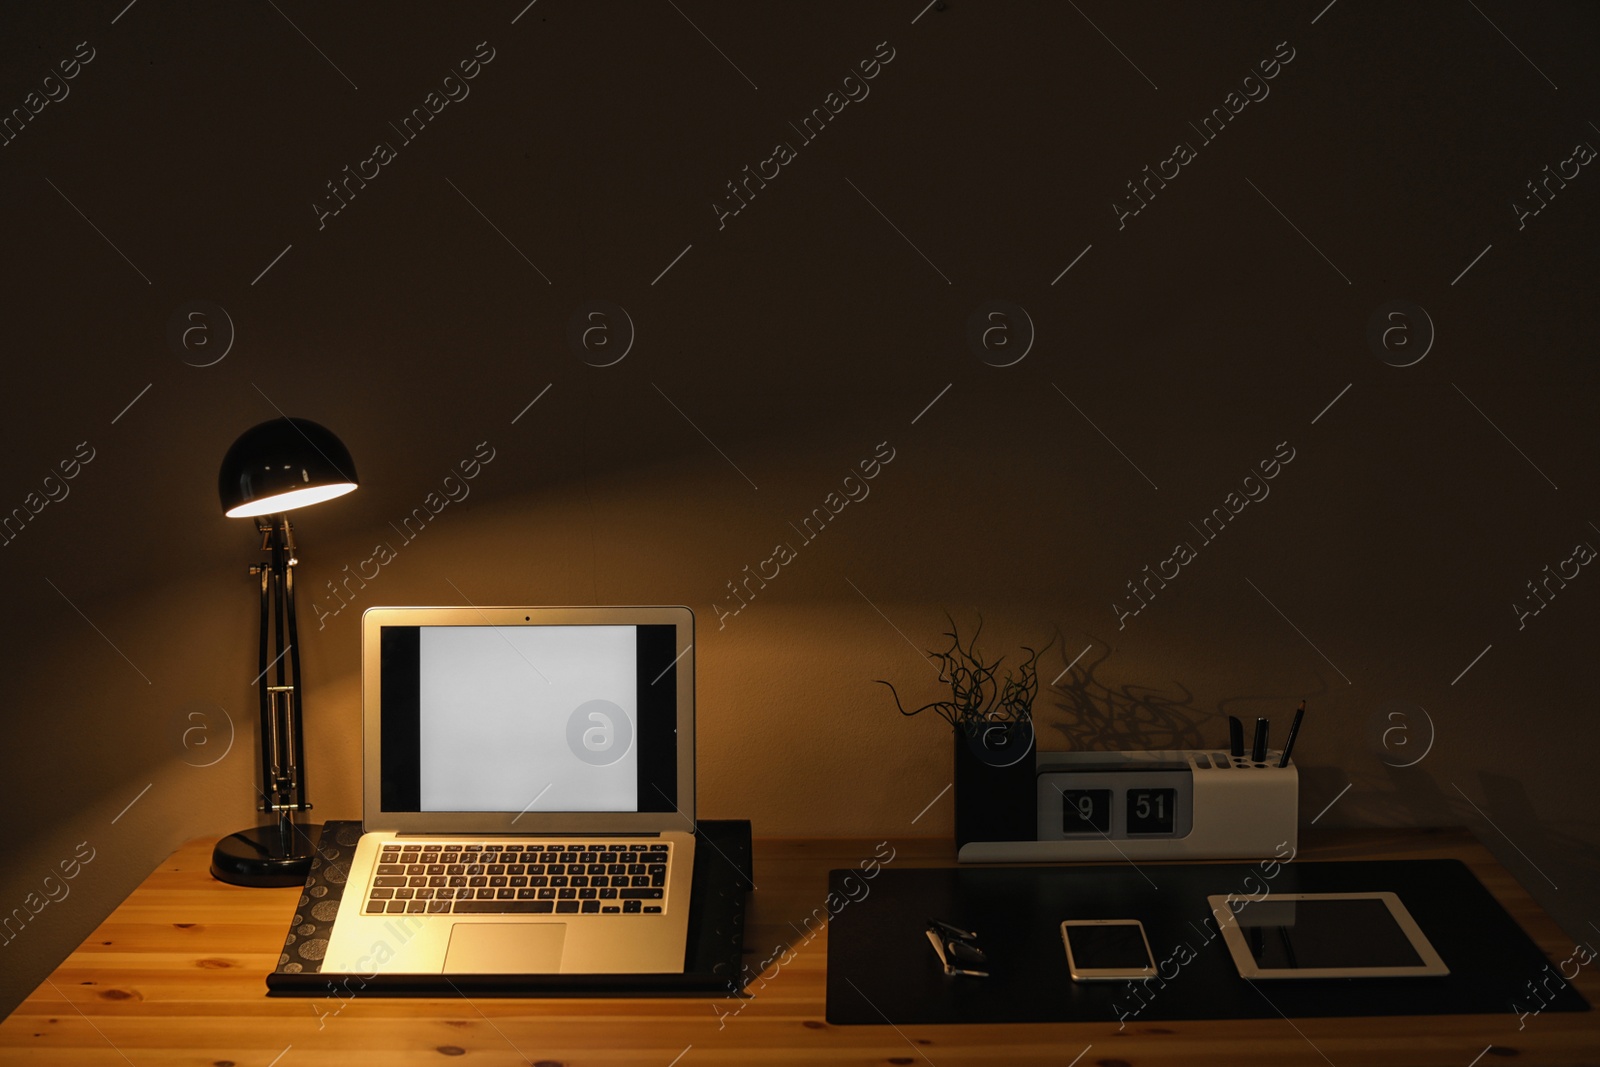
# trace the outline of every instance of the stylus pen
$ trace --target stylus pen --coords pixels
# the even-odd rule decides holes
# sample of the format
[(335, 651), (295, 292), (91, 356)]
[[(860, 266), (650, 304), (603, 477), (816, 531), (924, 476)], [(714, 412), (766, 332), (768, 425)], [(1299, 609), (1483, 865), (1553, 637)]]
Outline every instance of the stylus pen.
[(1293, 748), (1305, 713), (1306, 702), (1302, 700), (1295, 713), (1281, 755), (1278, 767), (1282, 768), (1287, 766)]
[(1265, 717), (1257, 717), (1253, 740), (1252, 759), (1256, 764), (1265, 763), (1268, 746), (1269, 720)]
[(1244, 730), (1242, 721), (1235, 716), (1228, 716), (1230, 756), (1234, 758), (1241, 758), (1244, 754)]

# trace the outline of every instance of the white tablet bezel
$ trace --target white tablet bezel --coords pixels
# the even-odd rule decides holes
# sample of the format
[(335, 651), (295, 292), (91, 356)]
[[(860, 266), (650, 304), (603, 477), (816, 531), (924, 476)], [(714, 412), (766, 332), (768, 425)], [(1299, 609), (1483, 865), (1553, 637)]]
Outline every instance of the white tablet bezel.
[(1258, 966), (1247, 945), (1244, 933), (1229, 902), (1242, 899), (1247, 901), (1246, 911), (1254, 899), (1230, 895), (1210, 895), (1207, 900), (1241, 977), (1248, 979), (1288, 979), (1445, 976), (1451, 972), (1394, 892), (1353, 892), (1349, 893), (1305, 893), (1271, 894), (1260, 902), (1284, 902), (1326, 900), (1381, 900), (1421, 961), (1420, 965), (1382, 967), (1269, 969)]

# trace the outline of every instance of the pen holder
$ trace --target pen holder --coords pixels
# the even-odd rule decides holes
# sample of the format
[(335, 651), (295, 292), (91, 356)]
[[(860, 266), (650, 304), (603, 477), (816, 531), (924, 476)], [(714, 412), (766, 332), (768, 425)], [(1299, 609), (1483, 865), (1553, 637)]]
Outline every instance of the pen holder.
[(1260, 763), (1219, 750), (1124, 752), (1051, 752), (1036, 754), (1030, 831), (1007, 840), (958, 838), (958, 859), (971, 862), (1066, 860), (1215, 859), (1283, 858), (1297, 847), (1298, 809), (1298, 773), (1293, 763), (1279, 768), (1280, 751), (1273, 750)]
[(1037, 755), (1031, 721), (1002, 723), (962, 724), (954, 730), (954, 793), (957, 849), (970, 842), (1005, 841), (1035, 836), (1035, 804), (1037, 773)]

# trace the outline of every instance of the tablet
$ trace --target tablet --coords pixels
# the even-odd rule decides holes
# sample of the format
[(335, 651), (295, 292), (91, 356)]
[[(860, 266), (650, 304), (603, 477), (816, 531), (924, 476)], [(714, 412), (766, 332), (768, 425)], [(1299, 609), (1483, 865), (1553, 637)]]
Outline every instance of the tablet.
[(1443, 976), (1450, 972), (1396, 894), (1391, 892), (1273, 894), (1262, 899), (1214, 894), (1207, 899), (1241, 977), (1250, 979), (1353, 978)]

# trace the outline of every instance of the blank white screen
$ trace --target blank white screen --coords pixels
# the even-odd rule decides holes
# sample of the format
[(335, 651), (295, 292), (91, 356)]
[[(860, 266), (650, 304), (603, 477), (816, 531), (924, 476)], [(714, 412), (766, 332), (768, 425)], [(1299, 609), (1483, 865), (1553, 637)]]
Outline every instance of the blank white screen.
[[(637, 679), (635, 626), (452, 626), (420, 628), (420, 806), (423, 811), (637, 811)], [(613, 702), (627, 720), (616, 733), (628, 735), (626, 750), (609, 765), (594, 766), (575, 755), (569, 743), (569, 722), (578, 706), (597, 699)]]

